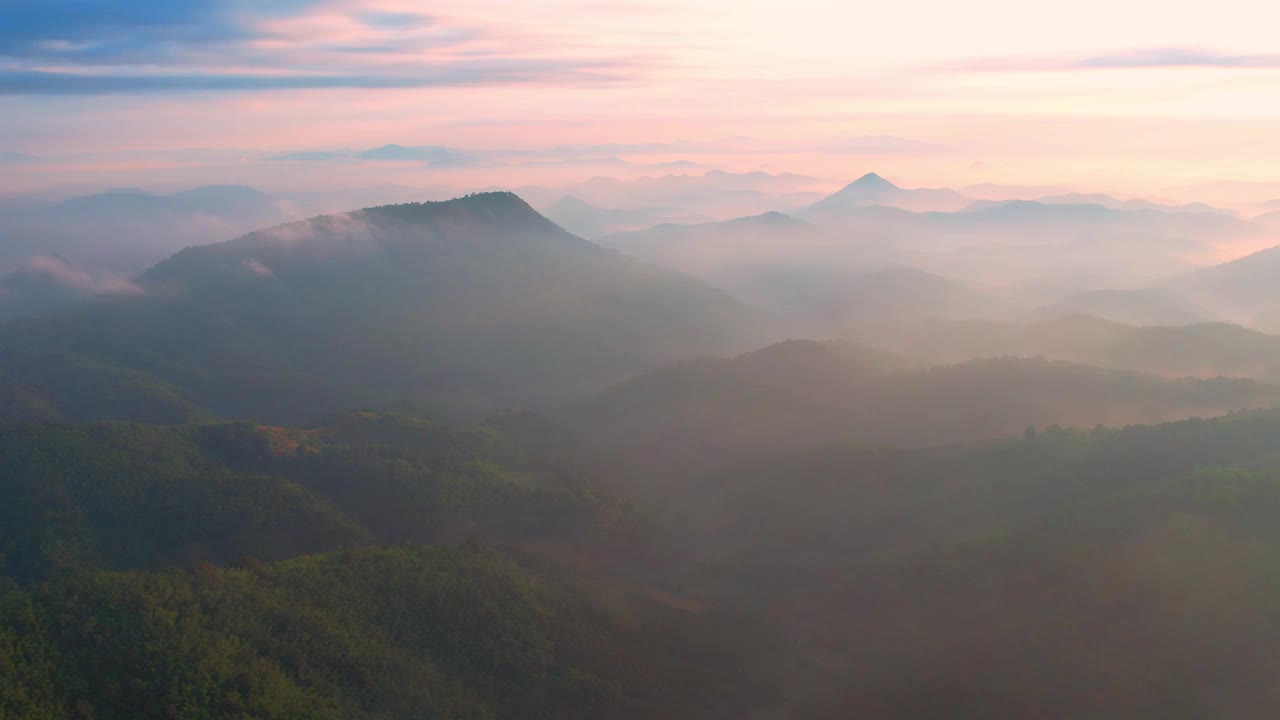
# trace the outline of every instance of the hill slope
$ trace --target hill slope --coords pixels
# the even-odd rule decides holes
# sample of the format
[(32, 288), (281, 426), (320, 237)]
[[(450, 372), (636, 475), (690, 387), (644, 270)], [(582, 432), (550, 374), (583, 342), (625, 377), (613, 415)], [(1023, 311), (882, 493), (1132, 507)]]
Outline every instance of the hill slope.
[[(511, 416), (481, 427), (444, 426), (401, 415), (353, 413), (309, 429), (232, 424), (161, 428), (117, 424), (82, 427), (0, 424), (0, 494), (0, 669), (0, 716), (19, 718), (239, 717), (261, 719), (432, 717), (626, 718), (691, 717), (711, 706), (731, 717), (768, 698), (769, 690), (743, 693), (739, 683), (768, 686), (747, 667), (770, 654), (720, 627), (743, 627), (718, 609), (683, 610), (662, 601), (656, 589), (609, 570), (617, 563), (636, 573), (646, 567), (646, 535), (637, 515), (562, 455), (554, 430), (535, 418)], [(374, 543), (440, 543), (440, 547), (374, 547)]]
[(1142, 326), (1176, 326), (1210, 322), (1215, 320), (1211, 312), (1168, 290), (1157, 288), (1134, 290), (1103, 290), (1082, 292), (1034, 312), (1033, 317), (1040, 320), (1049, 320), (1081, 314), (1094, 316), (1114, 322)]
[(894, 452), (848, 448), (754, 460), (666, 495), (688, 527), (687, 584), (711, 599), (748, 593), (768, 612), (765, 622), (796, 641), (784, 676), (810, 692), (808, 717), (965, 718), (1011, 717), (1078, 718), (1258, 716), (1278, 701), (1276, 666), (1264, 661), (1280, 634), (1273, 586), (1280, 539), (1273, 521), (1280, 497), (1275, 449), (1280, 433), (1280, 413), (1272, 411), (1116, 431), (1044, 432), (1013, 441), (966, 447)]
[(1275, 280), (1280, 276), (1280, 246), (1260, 251), (1233, 261), (1193, 272), (1170, 283), (1171, 287), (1239, 322), (1249, 322), (1262, 313), (1280, 309), (1280, 291)]
[(156, 385), (172, 386), (219, 415), (290, 422), (356, 406), (409, 400), (448, 411), (476, 413), (548, 402), (675, 360), (734, 345), (750, 334), (750, 318), (739, 304), (691, 279), (633, 261), (564, 232), (511, 194), (494, 193), (445, 202), (380, 207), (280, 226), (219, 244), (186, 249), (137, 278), (142, 295), (84, 306), (68, 315), (14, 323), (0, 330), (4, 381), (0, 397), (27, 396), (28, 417), (36, 405), (53, 408), (53, 418), (138, 417), (112, 407), (82, 407), (95, 398), (63, 393), (61, 389), (84, 378), (83, 366), (141, 373)]
[(1029, 426), (1065, 425), (1086, 427), (1171, 420), (1267, 406), (1280, 402), (1280, 389), (1245, 380), (1174, 380), (1039, 359), (988, 359), (929, 369), (908, 369), (900, 358), (864, 347), (793, 340), (728, 360), (713, 359), (672, 367), (629, 381), (563, 411), (566, 421), (610, 451), (624, 454), (647, 467), (663, 468), (665, 478), (758, 455), (845, 443), (908, 448), (1016, 435)]

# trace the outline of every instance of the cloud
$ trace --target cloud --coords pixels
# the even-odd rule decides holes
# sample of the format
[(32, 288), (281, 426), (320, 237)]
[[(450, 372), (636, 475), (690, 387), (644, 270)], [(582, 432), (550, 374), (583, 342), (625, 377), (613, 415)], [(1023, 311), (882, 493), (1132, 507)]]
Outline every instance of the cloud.
[(1078, 68), (1144, 68), (1177, 67), (1262, 68), (1280, 68), (1280, 54), (1232, 54), (1200, 49), (1176, 48), (1154, 48), (1083, 58), (1073, 65)]
[(625, 79), (639, 62), (597, 53), (560, 52), (553, 57), (538, 52), (533, 41), (517, 37), (497, 37), (482, 29), (452, 23), (425, 13), (369, 11), (358, 3), (312, 0), (167, 0), (163, 3), (108, 0), (0, 0), (0, 95), (75, 95), (343, 88), (392, 89), (544, 83), (581, 84), (613, 83)]
[(1038, 55), (973, 58), (940, 66), (934, 68), (956, 71), (1021, 73), (1026, 72), (1051, 72), (1116, 69), (1205, 68), (1256, 69), (1280, 69), (1280, 54), (1252, 54), (1230, 53), (1199, 48), (1179, 47), (1158, 47), (1123, 50), (1102, 54), (1084, 56)]
[(85, 95), (123, 93), (143, 94), (152, 93), (310, 89), (401, 89), (550, 83), (555, 82), (606, 83), (620, 79), (601, 68), (561, 61), (517, 61), (455, 63), (435, 68), (425, 68), (413, 74), (352, 75), (266, 74), (115, 74), (26, 71), (0, 71), (0, 95)]
[(255, 259), (251, 259), (246, 261), (242, 264), (243, 268), (252, 274), (261, 277), (266, 277), (275, 278), (275, 273), (271, 269), (261, 262)]
[(0, 152), (0, 164), (20, 164), (37, 162), (39, 158), (30, 155), (9, 151)]
[(135, 295), (143, 293), (140, 287), (129, 281), (110, 273), (91, 273), (74, 266), (60, 257), (51, 255), (40, 255), (26, 258), (13, 278), (42, 278), (53, 285), (85, 294), (104, 294)]

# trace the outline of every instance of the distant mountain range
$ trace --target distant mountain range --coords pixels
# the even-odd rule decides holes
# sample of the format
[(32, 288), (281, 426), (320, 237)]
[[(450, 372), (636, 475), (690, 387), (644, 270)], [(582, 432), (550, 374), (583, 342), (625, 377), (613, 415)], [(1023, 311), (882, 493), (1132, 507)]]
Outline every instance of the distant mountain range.
[[(1151, 286), (1201, 266), (1205, 259), (1236, 247), (1265, 242), (1269, 229), (1207, 205), (1167, 207), (1139, 201), (1121, 202), (1108, 197), (1058, 196), (1042, 201), (1018, 200), (974, 202), (948, 190), (904, 190), (872, 173), (813, 206), (795, 212), (796, 216), (876, 251), (872, 259), (884, 264), (904, 264), (985, 285), (1033, 285), (1074, 288)], [(951, 207), (951, 211), (916, 212), (906, 208), (926, 206), (931, 202)], [(1066, 201), (1087, 199), (1106, 202), (1072, 203)]]
[(568, 231), (583, 238), (594, 239), (611, 233), (642, 229), (661, 223), (688, 219), (677, 213), (659, 208), (610, 209), (596, 206), (572, 196), (565, 196), (542, 210), (545, 216)]
[(1170, 291), (1162, 288), (1148, 288), (1136, 290), (1103, 290), (1082, 292), (1035, 311), (1031, 317), (1038, 320), (1048, 320), (1075, 315), (1089, 315), (1115, 322), (1143, 326), (1178, 326), (1217, 321), (1213, 313)]
[(603, 392), (564, 411), (563, 416), (584, 434), (611, 450), (630, 454), (639, 464), (688, 472), (696, 462), (732, 465), (755, 457), (840, 444), (888, 446), (934, 445), (1015, 435), (1030, 425), (1120, 425), (1267, 406), (1280, 400), (1280, 388), (1245, 380), (1177, 380), (1040, 359), (988, 359), (929, 369), (908, 369), (903, 358), (857, 345), (790, 341), (730, 359), (703, 360), (656, 371)]
[(1087, 315), (1074, 315), (1028, 325), (936, 319), (879, 328), (877, 333), (864, 335), (867, 341), (895, 350), (920, 362), (951, 363), (973, 358), (1008, 356), (1043, 357), (1106, 368), (1148, 373), (1172, 378), (1195, 377), (1202, 378), (1225, 377), (1248, 378), (1280, 385), (1280, 337), (1225, 323), (1204, 323), (1184, 326), (1144, 327), (1122, 324)]
[(1169, 283), (1170, 287), (1236, 321), (1248, 324), (1261, 314), (1280, 310), (1280, 249), (1278, 245), (1223, 264), (1194, 271)]
[(286, 201), (244, 186), (206, 186), (164, 196), (134, 189), (118, 189), (91, 195), (74, 197), (58, 203), (18, 202), (0, 208), (0, 272), (11, 271), (28, 256), (57, 254), (72, 262), (121, 272), (140, 270), (185, 246), (224, 240), (253, 229), (293, 218), (299, 210)]
[[(1193, 203), (1174, 205), (1159, 203), (1142, 199), (1120, 200), (1110, 195), (1099, 193), (1066, 193), (1062, 194), (1042, 196), (1033, 198), (1035, 202), (1054, 205), (1096, 205), (1110, 209), (1127, 211), (1150, 210), (1173, 213), (1205, 213), (1237, 216), (1233, 211), (1212, 206), (1205, 203)], [(968, 210), (981, 210), (1011, 200), (976, 200), (964, 209)]]
[(632, 210), (660, 208), (671, 217), (687, 223), (730, 219), (773, 211), (785, 212), (805, 207), (821, 199), (828, 184), (823, 180), (795, 174), (741, 173), (711, 171), (701, 174), (668, 174), (658, 177), (627, 179), (599, 177), (561, 187), (527, 186), (516, 188), (515, 192), (535, 206), (546, 208), (567, 196), (597, 207), (615, 210)]

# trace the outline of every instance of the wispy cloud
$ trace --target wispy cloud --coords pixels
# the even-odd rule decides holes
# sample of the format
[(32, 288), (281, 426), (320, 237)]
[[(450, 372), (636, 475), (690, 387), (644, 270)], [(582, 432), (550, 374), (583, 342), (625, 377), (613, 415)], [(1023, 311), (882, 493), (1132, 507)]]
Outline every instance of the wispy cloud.
[(1199, 48), (1183, 47), (1159, 47), (1134, 49), (1080, 56), (1052, 55), (1036, 55), (981, 57), (946, 63), (935, 67), (947, 70), (975, 72), (1051, 72), (1120, 69), (1155, 69), (1202, 68), (1247, 69), (1280, 69), (1280, 53), (1268, 54), (1231, 53)]
[(1150, 68), (1173, 67), (1241, 68), (1280, 68), (1280, 54), (1234, 54), (1194, 48), (1175, 48), (1152, 48), (1083, 58), (1074, 64), (1079, 68)]
[(0, 94), (72, 95), (340, 88), (384, 89), (553, 83), (564, 84), (614, 83), (626, 79), (639, 62), (600, 54), (544, 53), (517, 38), (492, 38), (484, 29), (451, 23), (426, 13), (370, 11), (366, 3), (312, 0), (253, 2), (246, 0), (167, 0), (163, 3), (110, 0), (14, 0), (5, 3), (0, 31)]

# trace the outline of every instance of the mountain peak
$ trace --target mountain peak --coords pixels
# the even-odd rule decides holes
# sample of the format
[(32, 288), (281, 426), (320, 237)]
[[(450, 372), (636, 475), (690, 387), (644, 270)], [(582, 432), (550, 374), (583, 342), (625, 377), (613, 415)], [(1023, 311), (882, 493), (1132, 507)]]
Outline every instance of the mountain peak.
[(868, 190), (877, 189), (889, 190), (890, 189), (899, 189), (896, 185), (874, 172), (869, 172), (849, 185), (848, 188), (864, 189)]
[(547, 229), (555, 226), (515, 193), (508, 191), (491, 191), (471, 194), (449, 200), (387, 205), (358, 211), (366, 217), (380, 217), (408, 223), (449, 221), (462, 222), (477, 222), (491, 227), (500, 226), (518, 226), (527, 229)]

